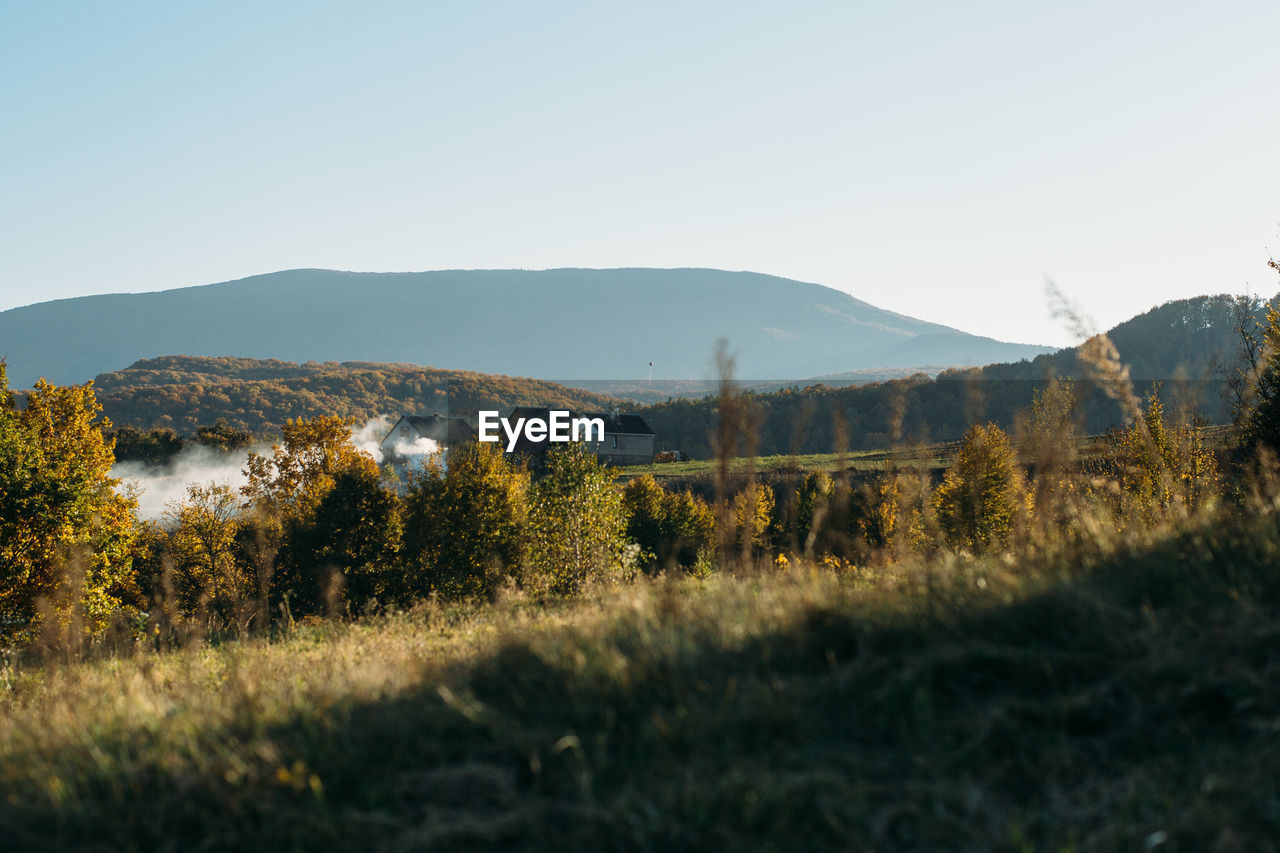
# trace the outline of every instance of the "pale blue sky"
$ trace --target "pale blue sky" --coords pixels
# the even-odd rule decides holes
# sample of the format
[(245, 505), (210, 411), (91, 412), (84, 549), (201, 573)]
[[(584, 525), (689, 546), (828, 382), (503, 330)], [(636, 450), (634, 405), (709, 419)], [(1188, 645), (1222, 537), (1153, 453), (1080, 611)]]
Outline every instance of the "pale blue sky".
[(1280, 252), (1280, 5), (1273, 2), (1158, 3), (564, 2), (0, 2), (0, 309), (84, 293), (165, 289), (303, 266), (375, 271), (460, 268), (698, 266), (759, 271), (829, 285), (893, 310), (1007, 340), (1065, 345), (1071, 339), (1047, 311), (1042, 284), (1047, 273), (1104, 328), (1168, 299), (1210, 292), (1280, 289), (1265, 261)]

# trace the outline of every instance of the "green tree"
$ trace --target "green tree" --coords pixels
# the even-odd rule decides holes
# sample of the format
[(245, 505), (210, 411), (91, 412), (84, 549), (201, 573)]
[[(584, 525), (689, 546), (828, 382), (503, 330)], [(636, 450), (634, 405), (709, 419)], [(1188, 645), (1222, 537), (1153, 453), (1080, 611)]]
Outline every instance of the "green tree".
[(944, 534), (950, 546), (980, 552), (1005, 545), (1024, 506), (1024, 487), (1022, 475), (1017, 465), (1015, 451), (1006, 434), (996, 424), (974, 424), (966, 433), (954, 461), (934, 495), (934, 511)]
[(713, 508), (705, 501), (688, 491), (667, 493), (664, 499), (663, 515), (660, 527), (663, 545), (663, 565), (673, 565), (688, 569), (700, 566), (709, 566), (714, 562), (715, 542), (715, 517)]
[(795, 533), (796, 543), (801, 553), (812, 555), (818, 547), (820, 535), (832, 512), (836, 494), (835, 484), (829, 475), (822, 471), (814, 471), (807, 474), (796, 491), (795, 498)]
[(446, 467), (434, 463), (412, 481), (405, 499), (404, 556), (413, 569), (415, 595), (436, 592), (447, 597), (491, 597), (505, 578), (513, 574), (522, 561), (524, 528), (528, 511), (529, 476), (525, 470), (512, 465), (496, 445), (469, 441), (450, 449)]
[(615, 487), (616, 473), (600, 464), (595, 455), (579, 442), (552, 447), (546, 454), (544, 475), (533, 485), (530, 502), (525, 580), (533, 588), (556, 594), (574, 594), (588, 581), (613, 575), (623, 568), (626, 522), (621, 496)]
[(293, 600), (302, 610), (316, 610), (321, 606), (336, 607), (340, 601), (351, 607), (361, 608), (373, 601), (406, 600), (408, 592), (398, 562), (401, 534), (400, 508), (397, 496), (384, 487), (376, 470), (366, 465), (356, 465), (338, 470), (331, 488), (325, 493), (308, 520), (294, 520), (289, 526), (281, 553), (281, 564), (289, 568), (289, 577), (293, 579)]
[[(111, 443), (103, 437), (102, 429), (111, 427), (108, 422), (94, 423), (100, 411), (91, 383), (80, 386), (53, 386), (41, 380), (27, 397), (26, 408), (18, 410), (8, 386), (4, 363), (0, 360), (0, 614), (10, 626), (29, 636), (37, 625), (39, 599), (71, 602), (91, 633), (101, 629), (119, 605), (119, 590), (132, 586), (131, 547), (134, 536), (136, 501), (115, 491), (119, 481), (109, 476), (114, 461)], [(65, 589), (70, 560), (75, 561), (78, 590)]]
[[(1248, 401), (1243, 419), (1242, 444), (1246, 451), (1255, 452), (1262, 448), (1276, 455), (1280, 455), (1280, 312), (1274, 304), (1267, 309), (1262, 350), (1253, 392)], [(1273, 260), (1270, 265), (1280, 270), (1280, 263)]]
[(623, 504), (627, 519), (627, 537), (640, 548), (638, 557), (642, 567), (652, 572), (662, 565), (665, 548), (663, 529), (666, 513), (666, 493), (650, 473), (630, 480), (623, 490)]

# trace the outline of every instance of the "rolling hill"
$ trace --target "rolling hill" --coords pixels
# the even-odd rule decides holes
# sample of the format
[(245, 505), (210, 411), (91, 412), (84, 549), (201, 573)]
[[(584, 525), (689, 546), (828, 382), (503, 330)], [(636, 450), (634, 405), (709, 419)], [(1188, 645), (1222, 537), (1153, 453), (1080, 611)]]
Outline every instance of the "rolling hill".
[(188, 437), (200, 427), (224, 419), (229, 425), (261, 435), (276, 431), (288, 419), (335, 415), (360, 421), (394, 413), (430, 413), (534, 405), (604, 411), (620, 405), (614, 398), (539, 380), (436, 369), (403, 364), (355, 363), (306, 363), (226, 357), (171, 356), (140, 361), (123, 370), (98, 375), (94, 387), (105, 416), (115, 424), (145, 428), (168, 427)]
[(147, 358), (176, 354), (329, 362), (398, 362), (547, 379), (631, 379), (647, 377), (651, 360), (659, 377), (702, 379), (712, 376), (711, 358), (717, 339), (726, 338), (737, 358), (738, 376), (786, 380), (863, 369), (943, 365), (962, 366), (1035, 357), (1051, 348), (1000, 342), (884, 310), (835, 289), (762, 274), (701, 269), (565, 269), (540, 271), (448, 271), (413, 273), (363, 273), (297, 269), (222, 283), (148, 293), (101, 295), (46, 302), (0, 312), (0, 357), (6, 358), (13, 387), (28, 387), (41, 375), (57, 384), (77, 383)]
[[(748, 389), (759, 418), (758, 452), (763, 455), (786, 453), (823, 453), (840, 448), (881, 449), (898, 439), (909, 443), (958, 440), (971, 422), (989, 420), (1013, 430), (1018, 413), (1030, 406), (1034, 395), (1052, 376), (1074, 379), (1082, 431), (1094, 435), (1123, 420), (1123, 412), (1079, 360), (1077, 348), (1069, 348), (1031, 360), (944, 371), (932, 379), (922, 374), (873, 384), (850, 384), (848, 374), (808, 387), (762, 393)], [(1265, 319), (1265, 303), (1244, 304), (1239, 297), (1222, 294), (1170, 301), (1115, 326), (1108, 333), (1131, 377), (1135, 395), (1144, 396), (1156, 385), (1170, 413), (1186, 407), (1208, 424), (1226, 424), (1231, 418), (1231, 398), (1225, 377), (1238, 367), (1241, 308), (1247, 306), (1258, 323)], [(710, 398), (660, 401), (640, 410), (659, 437), (659, 448), (678, 448), (698, 459), (711, 455), (709, 437), (717, 415), (718, 401)]]

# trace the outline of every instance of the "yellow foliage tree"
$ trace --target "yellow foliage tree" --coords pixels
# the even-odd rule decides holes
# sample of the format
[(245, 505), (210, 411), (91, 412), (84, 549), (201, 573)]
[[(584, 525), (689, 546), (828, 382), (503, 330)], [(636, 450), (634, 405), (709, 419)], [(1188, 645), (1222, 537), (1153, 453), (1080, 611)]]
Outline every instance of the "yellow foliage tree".
[(1017, 465), (1015, 451), (1006, 434), (994, 423), (983, 425), (975, 424), (966, 432), (953, 465), (948, 469), (933, 498), (936, 517), (948, 543), (953, 547), (983, 552), (1006, 544), (1023, 509), (1025, 489), (1022, 474)]
[(337, 416), (324, 416), (308, 420), (289, 420), (282, 429), (282, 444), (273, 446), (271, 455), (249, 452), (245, 473), (249, 482), (240, 491), (259, 509), (271, 511), (282, 518), (297, 518), (309, 516), (333, 485), (335, 476), (344, 470), (363, 469), (377, 475), (377, 465), (371, 456), (358, 450), (352, 443), (349, 422)]
[(238, 558), (238, 537), (241, 524), (239, 503), (230, 486), (214, 484), (189, 484), (184, 500), (171, 504), (164, 515), (170, 532), (166, 549), (173, 563), (176, 591), (180, 606), (189, 613), (207, 609), (228, 625), (243, 625), (257, 593), (255, 576)]
[(25, 409), (18, 409), (8, 386), (4, 364), (0, 361), (0, 613), (11, 633), (30, 635), (38, 625), (41, 600), (57, 601), (77, 612), (91, 633), (101, 629), (120, 603), (117, 592), (131, 583), (130, 549), (134, 536), (136, 501), (115, 491), (120, 482), (109, 475), (114, 461), (111, 442), (104, 439), (101, 429), (110, 427), (109, 422), (94, 423), (101, 409), (90, 383), (80, 386), (53, 386), (41, 380), (27, 398)]

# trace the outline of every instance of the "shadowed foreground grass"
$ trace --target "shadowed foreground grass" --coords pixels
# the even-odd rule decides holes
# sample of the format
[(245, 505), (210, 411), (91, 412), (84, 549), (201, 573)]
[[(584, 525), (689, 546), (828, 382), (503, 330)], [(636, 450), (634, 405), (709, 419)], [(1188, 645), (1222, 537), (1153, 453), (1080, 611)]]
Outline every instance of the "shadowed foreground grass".
[(546, 608), (518, 598), (482, 608), (432, 609), (358, 623), (315, 625), (273, 642), (244, 642), (70, 665), (26, 664), (5, 669), (0, 724), (0, 831), (8, 849), (753, 849), (1270, 850), (1280, 836), (1280, 536), (1274, 515), (1211, 525), (1106, 557), (1034, 569), (1004, 561), (943, 563), (879, 578), (798, 571), (705, 581), (646, 582)]

